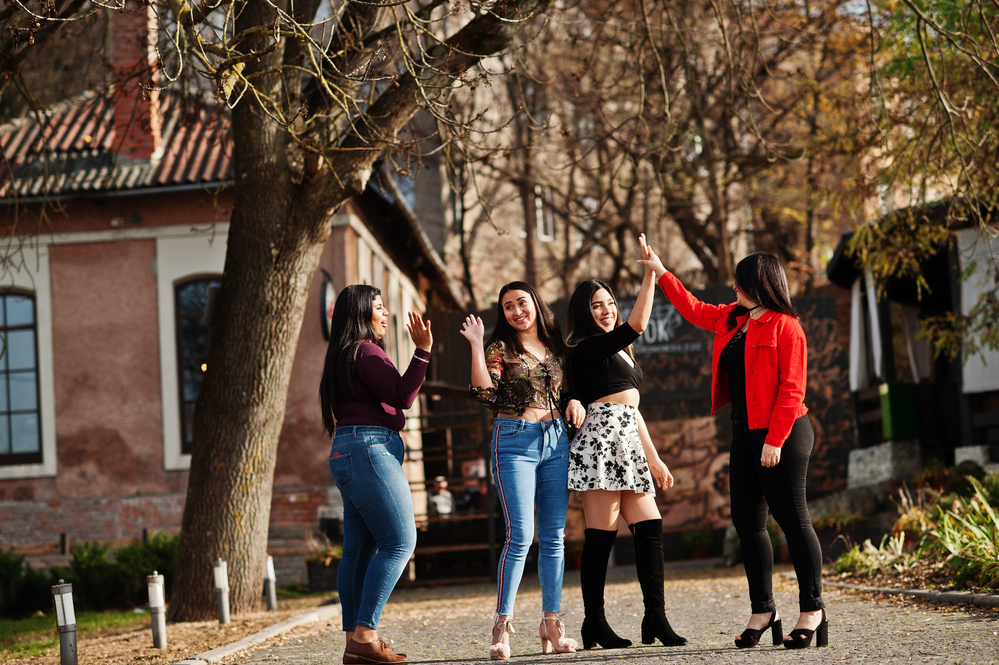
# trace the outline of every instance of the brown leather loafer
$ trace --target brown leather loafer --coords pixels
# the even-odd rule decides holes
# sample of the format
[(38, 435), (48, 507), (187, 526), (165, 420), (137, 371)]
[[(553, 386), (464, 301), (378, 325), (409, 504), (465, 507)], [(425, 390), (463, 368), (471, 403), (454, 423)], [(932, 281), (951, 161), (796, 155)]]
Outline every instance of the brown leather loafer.
[(380, 638), (374, 642), (366, 643), (357, 642), (352, 639), (347, 643), (343, 658), (344, 665), (358, 665), (372, 663), (394, 663), (407, 661), (406, 654), (396, 654), (384, 639)]

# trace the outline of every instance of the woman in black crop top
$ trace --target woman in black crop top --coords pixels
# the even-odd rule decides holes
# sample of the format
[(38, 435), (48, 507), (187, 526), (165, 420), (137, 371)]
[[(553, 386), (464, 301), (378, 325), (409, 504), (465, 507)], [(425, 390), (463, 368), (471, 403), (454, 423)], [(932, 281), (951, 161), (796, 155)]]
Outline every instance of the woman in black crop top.
[[(607, 649), (630, 646), (631, 642), (618, 636), (607, 624), (603, 604), (604, 586), (609, 555), (617, 534), (617, 518), (623, 515), (634, 535), (637, 573), (642, 588), (645, 613), (642, 624), (642, 644), (652, 644), (657, 637), (665, 646), (682, 646), (687, 641), (672, 630), (664, 612), (662, 518), (655, 501), (655, 483), (665, 490), (673, 485), (673, 477), (660, 459), (638, 408), (642, 372), (629, 348), (649, 324), (654, 293), (655, 274), (647, 268), (637, 300), (627, 322), (622, 326), (612, 289), (600, 280), (589, 280), (579, 285), (571, 298), (569, 308), (568, 343), (570, 347), (569, 376), (571, 393), (586, 406), (586, 417), (571, 445), (569, 464), (569, 488), (582, 493), (586, 526), (580, 574), (585, 616), (581, 630), (584, 648), (589, 649), (596, 643)], [(653, 256), (643, 235), (639, 239), (645, 261)]]

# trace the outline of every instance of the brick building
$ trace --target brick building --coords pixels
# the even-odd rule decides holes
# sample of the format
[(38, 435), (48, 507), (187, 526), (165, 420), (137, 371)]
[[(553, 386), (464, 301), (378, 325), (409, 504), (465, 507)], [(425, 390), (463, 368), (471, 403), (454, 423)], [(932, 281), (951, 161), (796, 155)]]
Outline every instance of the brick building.
[[(191, 420), (211, 328), (205, 310), (223, 269), (232, 199), (232, 169), (227, 117), (168, 90), (143, 96), (134, 81), (106, 96), (89, 92), (32, 116), (0, 126), (0, 144), (7, 166), (0, 178), (6, 262), (0, 281), (0, 329), (7, 343), (0, 370), (0, 545), (27, 555), (36, 566), (66, 561), (73, 544), (86, 540), (109, 542), (135, 541), (148, 532), (179, 531), (190, 465)], [(317, 386), (326, 351), (325, 326), (326, 297), (355, 282), (380, 286), (394, 323), (386, 341), (390, 357), (403, 365), (413, 351), (404, 324), (404, 311), (457, 305), (449, 275), (389, 176), (379, 172), (364, 193), (338, 211), (313, 284), (294, 363), (275, 472), (270, 541), (282, 582), (304, 576), (303, 545), (322, 517), (337, 513), (338, 493), (331, 488), (326, 459), (328, 452), (318, 409)], [(145, 38), (149, 13), (115, 13), (113, 20), (115, 72), (139, 72), (152, 57)], [(417, 406), (406, 435), (411, 449), (421, 449)], [(423, 464), (407, 463), (420, 504)]]

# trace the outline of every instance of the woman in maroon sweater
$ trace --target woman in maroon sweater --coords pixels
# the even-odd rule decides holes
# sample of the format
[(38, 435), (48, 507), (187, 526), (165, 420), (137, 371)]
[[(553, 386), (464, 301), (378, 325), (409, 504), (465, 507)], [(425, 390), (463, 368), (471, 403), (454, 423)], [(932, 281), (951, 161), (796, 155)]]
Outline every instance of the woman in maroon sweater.
[(405, 424), (404, 410), (413, 404), (425, 377), (433, 340), (430, 326), (417, 312), (409, 312), (408, 331), (417, 348), (406, 372), (401, 376), (383, 350), (381, 341), (387, 331), (389, 318), (378, 289), (364, 285), (347, 286), (338, 297), (331, 324), (330, 342), (319, 392), (325, 431), (334, 438), (328, 464), (331, 476), (341, 493), (344, 507), (344, 544), (337, 582), (347, 643), (343, 658), (344, 664), (406, 661), (406, 654), (395, 654), (377, 632), (380, 615), (391, 592), (408, 563), (416, 545), (414, 510), (408, 480), (402, 468), (405, 448), (399, 433)]

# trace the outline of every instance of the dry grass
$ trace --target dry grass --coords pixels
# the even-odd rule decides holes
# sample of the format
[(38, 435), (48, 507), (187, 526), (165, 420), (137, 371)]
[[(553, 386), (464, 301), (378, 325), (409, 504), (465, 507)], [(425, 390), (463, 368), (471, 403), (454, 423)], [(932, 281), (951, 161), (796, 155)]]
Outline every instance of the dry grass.
[[(172, 623), (167, 625), (167, 649), (153, 649), (151, 628), (148, 622), (140, 629), (124, 631), (113, 631), (79, 640), (78, 657), (80, 665), (136, 665), (140, 663), (151, 665), (169, 665), (204, 652), (226, 645), (276, 623), (322, 605), (329, 597), (316, 597), (280, 599), (277, 612), (262, 611), (233, 616), (231, 626), (222, 626), (216, 621)], [(59, 650), (57, 645), (42, 656), (19, 658), (14, 653), (0, 651), (0, 660), (25, 665), (59, 665)], [(311, 624), (291, 630), (269, 642), (275, 643), (288, 638), (332, 629), (339, 630), (339, 620), (334, 620), (335, 627), (324, 623)]]

